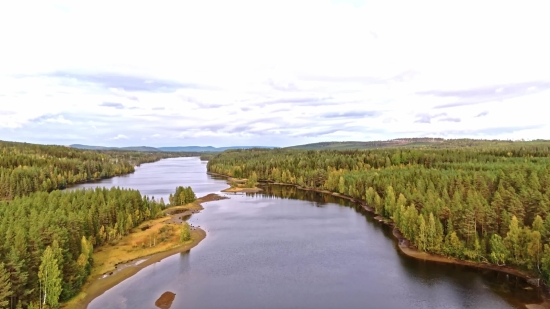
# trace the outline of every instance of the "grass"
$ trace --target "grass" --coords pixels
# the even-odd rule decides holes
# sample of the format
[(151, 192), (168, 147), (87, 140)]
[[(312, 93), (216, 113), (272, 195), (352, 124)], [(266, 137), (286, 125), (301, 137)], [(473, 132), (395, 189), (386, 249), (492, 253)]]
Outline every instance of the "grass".
[[(195, 211), (202, 210), (201, 199), (186, 205), (167, 208), (164, 212), (164, 217), (144, 222), (137, 227), (131, 230), (131, 233), (119, 239), (117, 243), (96, 248), (93, 253), (94, 265), (86, 283), (79, 294), (63, 305), (63, 308), (85, 308), (86, 304), (94, 298), (126, 278), (134, 274), (142, 268), (165, 257), (175, 253), (180, 250), (186, 251), (205, 237), (204, 231), (197, 229), (191, 229), (191, 240), (183, 243), (179, 242), (179, 236), (181, 225), (179, 218)], [(137, 267), (131, 267), (119, 270), (114, 274), (99, 280), (104, 274), (108, 274), (117, 270), (117, 265), (126, 263), (140, 258), (153, 256), (157, 258), (151, 258)], [(152, 246), (151, 236), (156, 235), (155, 245)]]

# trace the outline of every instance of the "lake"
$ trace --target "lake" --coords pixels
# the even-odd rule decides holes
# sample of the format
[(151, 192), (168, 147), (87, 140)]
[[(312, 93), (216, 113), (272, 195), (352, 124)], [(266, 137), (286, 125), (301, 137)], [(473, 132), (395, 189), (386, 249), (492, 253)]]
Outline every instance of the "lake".
[[(207, 238), (189, 252), (175, 255), (145, 268), (92, 301), (87, 308), (169, 308), (154, 305), (158, 298), (166, 292), (175, 293), (171, 308), (303, 308), (307, 309), (340, 308), (523, 308), (523, 303), (541, 302), (541, 289), (529, 288), (523, 279), (493, 271), (416, 260), (400, 254), (392, 237), (390, 228), (377, 222), (372, 215), (350, 202), (329, 195), (299, 190), (293, 187), (269, 185), (263, 186), (264, 192), (249, 194), (225, 194), (229, 199), (205, 203), (203, 212), (191, 216), (189, 223), (199, 226), (207, 232)], [(133, 174), (76, 186), (70, 189), (100, 186), (116, 186), (138, 189), (142, 194), (166, 199), (179, 185), (192, 187), (198, 197), (228, 188), (225, 180), (206, 174), (206, 163), (196, 158), (175, 158), (142, 165)]]

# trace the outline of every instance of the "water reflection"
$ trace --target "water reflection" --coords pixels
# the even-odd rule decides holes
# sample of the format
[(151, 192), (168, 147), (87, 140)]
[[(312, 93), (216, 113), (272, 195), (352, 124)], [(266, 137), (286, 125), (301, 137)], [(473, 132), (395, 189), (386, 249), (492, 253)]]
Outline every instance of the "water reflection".
[[(151, 308), (160, 295), (168, 290), (177, 295), (171, 303), (172, 308), (303, 308), (308, 309), (359, 308), (523, 308), (521, 302), (534, 303), (540, 301), (540, 289), (525, 290), (523, 280), (496, 272), (415, 260), (399, 254), (389, 228), (381, 224), (361, 207), (349, 201), (318, 192), (298, 190), (294, 187), (270, 185), (260, 193), (228, 194), (230, 199), (206, 203), (202, 212), (190, 218), (191, 224), (204, 227), (208, 234), (205, 240), (190, 252), (173, 256), (146, 268), (99, 297), (90, 304), (89, 309), (122, 308)], [(204, 164), (183, 161), (169, 165), (186, 164), (186, 169), (170, 167), (169, 179), (161, 181), (170, 188), (180, 185), (193, 185), (194, 177), (186, 174), (186, 170), (199, 175), (200, 189), (207, 193), (216, 192), (227, 187), (225, 180), (206, 175)], [(140, 188), (147, 189), (147, 183), (137, 171), (134, 175)], [(149, 173), (155, 172), (153, 164)]]
[[(542, 303), (545, 293), (542, 288), (533, 287), (525, 279), (500, 272), (484, 269), (480, 269), (458, 265), (453, 265), (413, 259), (402, 255), (400, 259), (401, 264), (411, 278), (421, 278), (425, 285), (432, 288), (440, 283), (439, 277), (452, 278), (453, 282), (465, 291), (470, 290), (472, 286), (478, 286), (484, 289), (489, 289), (506, 299), (514, 306), (522, 307), (526, 303)], [(278, 199), (293, 199), (307, 201), (311, 201), (313, 206), (323, 207), (329, 204), (336, 204), (352, 208), (366, 218), (369, 223), (380, 228), (385, 237), (393, 239), (391, 227), (384, 225), (373, 219), (374, 215), (356, 203), (327, 194), (313, 191), (300, 190), (292, 186), (268, 185), (261, 185), (263, 191), (258, 193), (247, 193), (247, 196), (252, 197)], [(458, 295), (457, 299), (469, 299), (471, 295)], [(462, 303), (467, 306), (468, 302)]]

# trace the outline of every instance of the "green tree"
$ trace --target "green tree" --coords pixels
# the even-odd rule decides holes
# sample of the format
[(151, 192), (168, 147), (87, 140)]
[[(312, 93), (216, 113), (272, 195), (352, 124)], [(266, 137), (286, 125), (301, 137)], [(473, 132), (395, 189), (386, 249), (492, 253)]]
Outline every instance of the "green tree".
[(501, 237), (497, 234), (493, 234), (491, 237), (490, 241), (490, 245), (491, 253), (489, 256), (491, 262), (499, 266), (503, 266), (507, 260), (508, 258), (509, 253)]
[(512, 262), (519, 265), (521, 261), (521, 251), (520, 236), (521, 230), (520, 230), (518, 221), (516, 217), (517, 216), (513, 216), (510, 224), (509, 231), (505, 239), (504, 240), (507, 248), (510, 253), (510, 255)]
[(424, 216), (421, 214), (418, 218), (418, 226), (419, 226), (418, 230), (418, 234), (416, 238), (416, 245), (419, 250), (423, 251), (427, 251), (428, 245), (428, 230), (425, 221)]
[(528, 241), (527, 248), (527, 252), (529, 259), (528, 267), (531, 268), (534, 266), (540, 271), (540, 265), (543, 247), (542, 244), (541, 235), (539, 231), (533, 231), (529, 233), (527, 241)]
[(547, 244), (545, 244), (542, 258), (542, 272), (544, 276), (544, 278), (548, 281), (550, 281), (550, 246)]
[(12, 303), (19, 299), (25, 299), (33, 290), (26, 288), (28, 278), (28, 274), (25, 270), (24, 260), (21, 259), (13, 247), (10, 252), (6, 258), (5, 268), (9, 275), (9, 280), (11, 284), (13, 293), (11, 297), (11, 301)]
[(373, 188), (374, 187), (370, 187), (366, 190), (366, 194), (365, 198), (367, 203), (367, 205), (372, 206), (374, 205), (374, 201), (376, 193)]
[(49, 304), (53, 308), (57, 308), (58, 306), (59, 297), (62, 291), (61, 284), (61, 273), (58, 267), (58, 263), (55, 257), (55, 253), (49, 245), (42, 255), (41, 262), (38, 275), (40, 280), (41, 290), (41, 302), (44, 304)]
[(255, 188), (257, 184), (258, 180), (258, 178), (256, 172), (252, 172), (252, 173), (248, 178), (245, 184), (245, 187), (250, 188)]
[(447, 235), (445, 242), (445, 251), (446, 255), (460, 258), (462, 257), (464, 245), (463, 244), (458, 237), (455, 231), (451, 232), (453, 233)]
[(185, 242), (190, 240), (191, 238), (190, 229), (189, 225), (185, 222), (183, 222), (180, 231), (180, 242)]
[(428, 220), (427, 229), (427, 246), (429, 251), (433, 253), (435, 253), (439, 252), (442, 240), (441, 239), (441, 235), (438, 231), (437, 225), (434, 218), (433, 213), (430, 212)]
[(385, 204), (384, 205), (384, 215), (389, 218), (392, 216), (395, 208), (396, 200), (395, 194), (394, 190), (392, 186), (388, 186), (386, 190), (385, 196), (384, 199)]
[(12, 295), (11, 284), (9, 280), (10, 277), (8, 272), (4, 269), (4, 264), (0, 262), (0, 307), (4, 307), (4, 306), (8, 305), (10, 296)]
[(544, 225), (542, 218), (538, 215), (537, 214), (533, 222), (532, 229), (534, 231), (538, 231), (544, 239), (545, 236), (546, 238), (547, 232), (547, 231)]

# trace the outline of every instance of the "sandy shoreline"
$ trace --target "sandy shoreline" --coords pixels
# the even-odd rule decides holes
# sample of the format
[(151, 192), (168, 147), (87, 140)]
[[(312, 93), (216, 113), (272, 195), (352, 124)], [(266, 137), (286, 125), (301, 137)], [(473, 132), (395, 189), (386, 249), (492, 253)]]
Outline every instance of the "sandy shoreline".
[[(207, 235), (205, 231), (197, 227), (193, 227), (193, 233), (194, 237), (191, 243), (187, 243), (164, 251), (145, 256), (141, 256), (125, 262), (116, 265), (114, 271), (106, 274), (100, 274), (89, 278), (87, 283), (82, 287), (81, 292), (77, 297), (82, 297), (79, 299), (74, 299), (61, 306), (61, 308), (71, 308), (84, 309), (96, 298), (128, 278), (134, 275), (144, 268), (160, 261), (175, 254), (188, 251), (200, 243)], [(177, 206), (172, 208), (167, 209), (167, 214), (171, 216), (166, 222), (173, 223), (182, 222), (180, 218), (191, 214), (200, 212), (200, 210), (194, 209), (186, 210), (180, 213), (176, 211), (184, 206)], [(226, 199), (226, 197), (222, 197), (216, 194), (210, 194), (195, 201), (199, 204), (222, 199)]]
[[(206, 232), (200, 228), (196, 228), (200, 237), (193, 240), (192, 244), (187, 244), (170, 250), (154, 254), (150, 256), (137, 258), (142, 262), (136, 264), (135, 261), (131, 261), (124, 265), (125, 264), (119, 265), (123, 268), (113, 273), (113, 274), (103, 278), (92, 278), (91, 283), (87, 284), (83, 287), (83, 292), (85, 293), (85, 297), (76, 303), (71, 305), (71, 308), (86, 309), (89, 303), (93, 300), (126, 279), (134, 275), (144, 268), (148, 266), (161, 261), (166, 258), (178, 253), (186, 252), (200, 243), (206, 236)], [(62, 306), (62, 308), (69, 308), (67, 304), (66, 306)]]
[(230, 187), (230, 188), (222, 190), (221, 192), (230, 193), (250, 193), (259, 192), (263, 190), (259, 188), (244, 188), (234, 187)]

